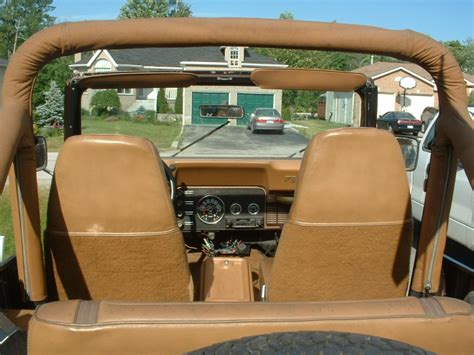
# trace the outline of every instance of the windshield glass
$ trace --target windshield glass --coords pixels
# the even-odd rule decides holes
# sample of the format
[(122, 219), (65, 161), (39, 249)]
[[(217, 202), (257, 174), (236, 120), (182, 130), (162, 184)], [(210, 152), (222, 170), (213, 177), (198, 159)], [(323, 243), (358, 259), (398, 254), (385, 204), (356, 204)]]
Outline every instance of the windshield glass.
[[(317, 91), (290, 89), (264, 86), (251, 79), (251, 74), (258, 70), (305, 69), (324, 69), (359, 73), (369, 77), (370, 69), (386, 58), (376, 57), (375, 63), (370, 64), (374, 58), (365, 54), (339, 53), (315, 51), (238, 47), (238, 61), (230, 60), (230, 46), (177, 48), (144, 48), (99, 50), (76, 56), (69, 69), (79, 78), (119, 73), (188, 73), (200, 78), (188, 87), (130, 87), (117, 85), (112, 88), (87, 88), (80, 97), (81, 119), (81, 134), (106, 133), (141, 136), (154, 142), (162, 157), (191, 158), (240, 158), (301, 159), (305, 147), (313, 136), (325, 130), (360, 126), (364, 103), (359, 94), (352, 92), (337, 92), (324, 89), (320, 82)], [(415, 102), (416, 96), (408, 96), (403, 100), (395, 94), (387, 95), (384, 91), (379, 98), (378, 108), (373, 117), (378, 117), (389, 111), (413, 111), (415, 117), (419, 117), (425, 107)], [(54, 133), (56, 128), (62, 129), (63, 122), (51, 122), (38, 116), (38, 133), (48, 137), (49, 151), (58, 151), (62, 144), (61, 134)], [(234, 118), (230, 115), (220, 115), (219, 110), (203, 112), (204, 108), (237, 107), (242, 110), (242, 117)], [(383, 66), (395, 81), (401, 63), (387, 62)], [(414, 118), (410, 114), (402, 113), (402, 118)], [(329, 87), (334, 82), (327, 79)]]
[(257, 109), (255, 112), (256, 115), (261, 116), (267, 116), (276, 117), (280, 117), (280, 113), (276, 110), (270, 109)]

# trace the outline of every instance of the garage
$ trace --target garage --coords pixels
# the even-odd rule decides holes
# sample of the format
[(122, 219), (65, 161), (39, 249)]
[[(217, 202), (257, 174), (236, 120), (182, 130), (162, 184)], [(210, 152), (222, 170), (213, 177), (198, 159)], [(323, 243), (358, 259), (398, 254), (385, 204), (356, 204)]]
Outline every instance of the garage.
[(199, 107), (202, 105), (207, 105), (212, 104), (216, 105), (221, 104), (229, 104), (229, 93), (197, 92), (192, 92), (192, 124), (212, 124), (217, 125), (226, 122), (226, 119), (214, 119), (204, 118), (200, 117), (199, 112)]
[(395, 111), (395, 96), (396, 95), (392, 94), (379, 93), (378, 96), (377, 111), (377, 115), (379, 116), (389, 111)]
[(409, 112), (415, 116), (415, 118), (420, 119), (423, 111), (426, 107), (434, 107), (434, 96), (416, 95), (406, 95), (406, 104), (405, 111)]
[(238, 120), (237, 123), (239, 125), (244, 125), (246, 126), (252, 112), (256, 108), (274, 108), (274, 94), (259, 94), (237, 93), (237, 105), (243, 106), (244, 112), (244, 117), (242, 120)]

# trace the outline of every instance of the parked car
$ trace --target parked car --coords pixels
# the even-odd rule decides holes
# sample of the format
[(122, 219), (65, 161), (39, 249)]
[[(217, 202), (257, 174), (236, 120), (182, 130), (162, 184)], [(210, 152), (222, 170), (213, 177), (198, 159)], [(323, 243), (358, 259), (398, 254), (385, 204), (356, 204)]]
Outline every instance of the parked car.
[(437, 108), (433, 107), (425, 107), (420, 117), (420, 118), (422, 122), (422, 129), (423, 133), (429, 126), (431, 122), (437, 114), (439, 110)]
[(266, 130), (274, 131), (278, 133), (282, 134), (284, 129), (284, 121), (281, 116), (278, 110), (271, 108), (257, 108), (251, 113), (249, 121), (247, 127), (252, 133), (256, 133), (257, 131)]
[(422, 128), (422, 121), (415, 118), (412, 114), (408, 112), (394, 111), (389, 111), (378, 118), (377, 123), (377, 127), (379, 128), (388, 130), (394, 133), (410, 133), (417, 137)]
[[(474, 284), (474, 192), (471, 187), (462, 164), (458, 162), (456, 170), (455, 183), (447, 233), (448, 239), (444, 256), (444, 266), (446, 278), (446, 292), (455, 297), (464, 298), (471, 290), (469, 286)], [(413, 218), (418, 221), (422, 220), (425, 201), (425, 182), (431, 159), (431, 147), (435, 136), (436, 124), (439, 116), (437, 114), (428, 127), (421, 141), (416, 167), (413, 172), (408, 175), (411, 187), (411, 197)]]

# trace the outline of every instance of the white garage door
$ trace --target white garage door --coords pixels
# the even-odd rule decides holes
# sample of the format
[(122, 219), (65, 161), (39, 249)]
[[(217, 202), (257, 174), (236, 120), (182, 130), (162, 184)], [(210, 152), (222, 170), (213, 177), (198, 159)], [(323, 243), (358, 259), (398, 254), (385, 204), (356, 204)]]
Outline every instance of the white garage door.
[(395, 95), (393, 94), (383, 94), (379, 93), (378, 95), (377, 112), (377, 116), (379, 116), (383, 114), (388, 111), (394, 111), (395, 109)]
[[(405, 96), (407, 97), (405, 111), (409, 112), (415, 116), (415, 118), (420, 119), (423, 111), (425, 107), (432, 106), (434, 106), (434, 96), (409, 95)], [(403, 95), (401, 99), (403, 102)]]

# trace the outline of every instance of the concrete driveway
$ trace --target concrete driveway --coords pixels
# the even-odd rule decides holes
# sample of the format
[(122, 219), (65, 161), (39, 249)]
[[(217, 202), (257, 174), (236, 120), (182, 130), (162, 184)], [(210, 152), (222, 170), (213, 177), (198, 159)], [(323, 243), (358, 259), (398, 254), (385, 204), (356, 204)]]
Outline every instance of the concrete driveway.
[[(286, 128), (283, 134), (276, 134), (272, 132), (264, 132), (256, 134), (252, 134), (246, 127), (234, 126), (226, 126), (177, 155), (184, 157), (197, 157), (201, 156), (212, 157), (286, 157), (292, 154), (303, 148), (307, 145), (308, 140), (294, 129)], [(181, 148), (198, 138), (213, 130), (217, 126), (195, 125), (184, 126), (180, 148)]]

